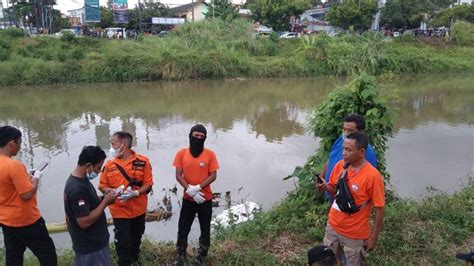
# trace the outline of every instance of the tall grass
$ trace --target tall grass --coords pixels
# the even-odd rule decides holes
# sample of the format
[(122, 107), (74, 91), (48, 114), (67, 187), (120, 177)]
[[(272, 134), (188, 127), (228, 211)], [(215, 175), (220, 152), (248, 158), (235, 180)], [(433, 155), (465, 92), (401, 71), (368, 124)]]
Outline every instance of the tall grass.
[(244, 20), (226, 22), (216, 19), (183, 25), (175, 32), (164, 38), (146, 37), (136, 40), (102, 40), (87, 38), (78, 38), (26, 37), (22, 31), (14, 30), (0, 30), (0, 85), (88, 82), (121, 82), (159, 80), (216, 79), (236, 77), (298, 77), (328, 75), (349, 75), (362, 72), (378, 75), (388, 72), (398, 74), (474, 71), (474, 59), (464, 54), (474, 54), (474, 46), (468, 45), (463, 47), (451, 46), (447, 48), (432, 47), (412, 40), (393, 42), (377, 34), (367, 34), (360, 36), (349, 35), (338, 37), (330, 37), (323, 35), (307, 37), (293, 40), (279, 39), (274, 36), (267, 38), (254, 35), (249, 23)]

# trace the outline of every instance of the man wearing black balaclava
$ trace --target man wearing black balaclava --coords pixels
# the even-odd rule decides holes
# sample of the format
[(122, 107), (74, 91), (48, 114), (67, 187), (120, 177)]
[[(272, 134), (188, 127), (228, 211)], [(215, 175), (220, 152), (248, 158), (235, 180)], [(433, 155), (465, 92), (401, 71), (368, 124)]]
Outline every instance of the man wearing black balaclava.
[(183, 186), (184, 190), (183, 202), (180, 214), (178, 226), (177, 249), (178, 256), (172, 265), (184, 265), (186, 261), (187, 238), (196, 214), (197, 214), (200, 225), (201, 233), (199, 240), (199, 247), (198, 254), (193, 261), (193, 265), (202, 265), (210, 247), (210, 230), (212, 214), (212, 192), (210, 184), (216, 180), (219, 165), (216, 157), (213, 151), (203, 147), (207, 136), (207, 130), (203, 125), (197, 124), (191, 128), (189, 135), (189, 148), (184, 148), (178, 151), (173, 164), (176, 168), (176, 180)]

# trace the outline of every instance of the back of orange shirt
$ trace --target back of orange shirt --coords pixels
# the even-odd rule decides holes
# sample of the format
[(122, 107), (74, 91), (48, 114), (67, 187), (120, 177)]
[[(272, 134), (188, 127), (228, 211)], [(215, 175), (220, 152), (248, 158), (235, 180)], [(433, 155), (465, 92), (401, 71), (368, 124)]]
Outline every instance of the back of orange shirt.
[[(100, 176), (99, 190), (100, 189), (107, 187), (115, 189), (123, 185), (126, 189), (129, 183), (127, 180), (118, 169), (115, 163), (119, 164), (127, 173), (131, 178), (142, 182), (142, 185), (146, 185), (153, 186), (152, 168), (148, 158), (146, 156), (140, 155), (132, 151), (132, 155), (129, 159), (125, 161), (115, 158), (106, 162), (104, 169)], [(130, 219), (144, 214), (147, 210), (148, 197), (145, 193), (126, 201), (116, 200), (114, 204), (108, 205), (113, 218), (125, 218)]]
[[(349, 168), (347, 172), (347, 183), (357, 206), (359, 206), (365, 202), (370, 200), (369, 204), (361, 209), (356, 213), (350, 215), (340, 211), (336, 203), (334, 201), (329, 213), (329, 223), (336, 232), (349, 238), (356, 239), (368, 239), (371, 232), (369, 222), (372, 206), (377, 207), (384, 207), (385, 203), (384, 188), (384, 183), (381, 174), (370, 163), (366, 163), (359, 171), (353, 171)], [(342, 160), (337, 163), (332, 172), (330, 178), (330, 184), (336, 186), (340, 176), (342, 174), (344, 161)]]
[[(213, 151), (205, 148), (201, 154), (196, 159), (192, 156), (188, 148), (183, 148), (177, 152), (173, 165), (174, 167), (183, 169), (184, 178), (187, 183), (191, 185), (198, 185), (208, 178), (211, 173), (219, 169), (219, 165), (216, 157)], [(206, 201), (213, 199), (212, 190), (209, 184), (200, 191), (204, 193), (204, 197)], [(193, 201), (193, 199), (184, 192), (184, 198), (188, 200)]]
[(0, 156), (0, 224), (12, 227), (22, 227), (30, 225), (36, 222), (41, 216), (41, 215), (37, 206), (36, 194), (29, 200), (23, 200), (20, 195), (31, 191), (33, 187), (30, 177), (25, 167), (22, 163), (7, 156)]

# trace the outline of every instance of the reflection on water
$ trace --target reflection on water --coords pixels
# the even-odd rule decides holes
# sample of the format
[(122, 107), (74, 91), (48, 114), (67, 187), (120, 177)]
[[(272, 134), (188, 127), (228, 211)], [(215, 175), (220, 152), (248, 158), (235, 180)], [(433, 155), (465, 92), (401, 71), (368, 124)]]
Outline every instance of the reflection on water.
[[(93, 144), (109, 149), (109, 135), (118, 130), (127, 130), (135, 136), (135, 150), (148, 156), (153, 166), (157, 193), (149, 200), (153, 208), (165, 193), (160, 189), (173, 187), (176, 183), (171, 165), (176, 151), (187, 144), (188, 129), (196, 122), (205, 123), (209, 133), (206, 145), (215, 151), (221, 164), (214, 190), (219, 192), (245, 188), (238, 197), (261, 203), (266, 210), (295, 186), (292, 182), (282, 182), (281, 178), (291, 172), (296, 165), (302, 165), (310, 154), (317, 148), (317, 141), (306, 132), (308, 116), (312, 110), (335, 85), (332, 80), (298, 79), (278, 79), (274, 80), (251, 80), (240, 82), (210, 81), (133, 83), (129, 84), (94, 84), (17, 87), (0, 90), (0, 124), (8, 124), (20, 128), (24, 134), (22, 151), (17, 157), (31, 168), (46, 159), (52, 164), (42, 180), (38, 198), (40, 208), (47, 221), (55, 222), (64, 220), (62, 197), (64, 182), (76, 163), (78, 154), (83, 146)], [(394, 187), (404, 197), (419, 197), (429, 185), (450, 191), (458, 188), (459, 178), (473, 173), (473, 138), (474, 76), (440, 77), (425, 76), (397, 81), (387, 89), (396, 89), (400, 94), (395, 123), (395, 132), (387, 157)], [(177, 227), (176, 217), (167, 223), (149, 224), (146, 233), (157, 239), (174, 240)], [(68, 247), (70, 239), (65, 233), (53, 236), (60, 246)], [(173, 199), (174, 211), (177, 217), (177, 200)], [(199, 230), (193, 230), (191, 237), (196, 238)]]

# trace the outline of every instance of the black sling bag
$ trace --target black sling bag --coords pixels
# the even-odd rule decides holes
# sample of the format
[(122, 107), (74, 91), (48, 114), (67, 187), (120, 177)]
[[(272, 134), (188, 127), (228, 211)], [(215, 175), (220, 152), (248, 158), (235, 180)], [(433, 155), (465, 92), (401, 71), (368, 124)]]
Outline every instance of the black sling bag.
[(348, 214), (352, 214), (358, 212), (362, 208), (368, 205), (368, 201), (364, 202), (362, 205), (358, 206), (355, 203), (354, 199), (346, 181), (347, 173), (347, 169), (349, 165), (348, 163), (345, 163), (343, 167), (343, 172), (340, 177), (336, 186), (336, 192), (335, 197), (336, 203), (341, 211)]
[[(144, 184), (143, 183), (142, 181), (138, 181), (130, 177), (123, 168), (118, 164), (114, 162), (114, 164), (121, 173), (124, 178), (129, 182), (128, 186), (135, 187), (140, 187)], [(147, 194), (151, 192), (152, 189), (150, 188), (147, 192)]]

